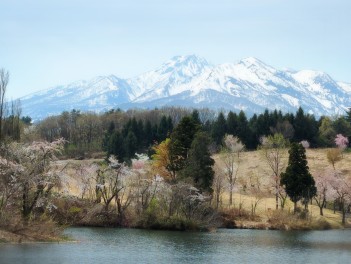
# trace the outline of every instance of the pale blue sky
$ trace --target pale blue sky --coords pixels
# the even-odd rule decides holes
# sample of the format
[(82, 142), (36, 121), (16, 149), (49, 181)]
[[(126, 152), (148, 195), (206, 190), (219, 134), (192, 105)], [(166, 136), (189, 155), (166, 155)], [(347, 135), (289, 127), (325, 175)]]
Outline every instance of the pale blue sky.
[(87, 79), (100, 75), (114, 74), (123, 78), (132, 77), (154, 68), (175, 55), (195, 54), (204, 57), (213, 64), (238, 61), (242, 58), (251, 56), (256, 57), (277, 68), (310, 69), (325, 71), (338, 81), (351, 82), (351, 0), (180, 0), (139, 0), (101, 0), (97, 1), (79, 0), (0, 0), (0, 66), (8, 70), (11, 74), (8, 89), (8, 97), (15, 98), (43, 89), (81, 79)]

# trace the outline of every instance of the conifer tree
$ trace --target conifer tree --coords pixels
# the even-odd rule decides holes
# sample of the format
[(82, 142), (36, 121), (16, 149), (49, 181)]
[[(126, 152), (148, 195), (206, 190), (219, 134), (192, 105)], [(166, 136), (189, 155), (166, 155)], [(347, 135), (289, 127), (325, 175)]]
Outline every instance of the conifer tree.
[(158, 136), (157, 136), (159, 141), (162, 141), (167, 138), (167, 134), (169, 133), (168, 122), (166, 116), (162, 116), (162, 117), (159, 124), (158, 129)]
[(151, 123), (149, 120), (147, 120), (145, 126), (144, 132), (145, 136), (145, 140), (146, 146), (150, 146), (152, 143), (154, 139), (153, 135), (153, 131)]
[(125, 154), (124, 142), (122, 134), (120, 132), (116, 131), (110, 136), (109, 141), (107, 148), (108, 156), (113, 155), (120, 161), (124, 161)]
[(316, 195), (316, 191), (315, 182), (311, 174), (310, 174), (305, 152), (305, 148), (301, 144), (293, 143), (289, 151), (289, 159), (288, 166), (285, 172), (281, 174), (281, 185), (284, 187), (287, 194), (290, 198), (294, 204), (294, 212), (296, 212), (296, 208), (297, 202), (301, 200), (301, 199), (308, 200)]
[(230, 111), (228, 114), (226, 123), (227, 127), (227, 134), (236, 135), (237, 135), (238, 129), (238, 118), (237, 114)]
[(251, 139), (251, 132), (247, 118), (244, 112), (244, 111), (241, 110), (239, 113), (238, 118), (238, 128), (237, 135), (240, 140), (244, 145), (249, 147), (250, 148), (252, 144)]
[(137, 150), (137, 138), (133, 132), (131, 131), (129, 131), (127, 136), (124, 140), (125, 157), (127, 161), (130, 161), (133, 157), (134, 159), (135, 154)]
[(200, 120), (199, 113), (199, 111), (195, 109), (195, 111), (194, 109), (191, 116), (193, 120), (197, 125), (201, 126), (202, 124)]
[(214, 171), (212, 167), (214, 165), (214, 161), (211, 157), (208, 147), (210, 143), (210, 139), (206, 132), (198, 132), (195, 136), (190, 148), (189, 155), (186, 165), (181, 174), (185, 177), (189, 177), (193, 179), (194, 185), (202, 191), (213, 193), (212, 184), (214, 176)]
[(213, 125), (212, 132), (212, 137), (217, 144), (221, 144), (223, 138), (226, 133), (227, 129), (226, 128), (226, 120), (223, 113), (221, 111)]
[(196, 133), (199, 129), (199, 127), (190, 116), (185, 116), (180, 122), (177, 126), (172, 133), (170, 137), (171, 141), (169, 145), (169, 151), (170, 161), (169, 170), (174, 173), (184, 168), (185, 164), (185, 160), (187, 159), (189, 150), (191, 146), (193, 140)]

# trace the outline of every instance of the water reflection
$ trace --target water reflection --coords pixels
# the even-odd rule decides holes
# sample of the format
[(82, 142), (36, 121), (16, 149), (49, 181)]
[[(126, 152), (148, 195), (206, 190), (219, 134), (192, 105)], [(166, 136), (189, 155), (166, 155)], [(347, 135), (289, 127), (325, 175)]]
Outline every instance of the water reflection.
[(220, 230), (214, 233), (182, 232), (151, 231), (145, 230), (123, 229), (85, 228), (72, 228), (67, 230), (68, 234), (80, 241), (79, 243), (0, 245), (0, 263), (89, 263), (189, 263), (343, 263), (350, 263), (351, 255), (351, 230), (312, 231), (308, 232), (292, 231), (228, 230)]

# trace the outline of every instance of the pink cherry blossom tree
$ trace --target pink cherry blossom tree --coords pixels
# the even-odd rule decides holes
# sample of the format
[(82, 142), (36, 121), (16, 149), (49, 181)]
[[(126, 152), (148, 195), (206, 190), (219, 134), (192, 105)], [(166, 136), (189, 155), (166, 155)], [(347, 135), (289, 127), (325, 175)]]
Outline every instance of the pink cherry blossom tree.
[(308, 149), (310, 147), (310, 143), (306, 140), (304, 140), (299, 143), (306, 149)]
[(60, 183), (59, 175), (50, 169), (50, 164), (63, 149), (65, 141), (63, 139), (59, 139), (52, 142), (33, 142), (30, 144), (22, 144), (14, 142), (6, 146), (6, 151), (0, 151), (5, 154), (1, 157), (2, 175), (2, 179), (11, 177), (11, 181), (2, 181), (8, 186), (4, 188), (6, 194), (2, 196), (9, 198), (9, 190), (15, 188), (15, 192), (13, 193), (20, 202), (21, 200), (21, 212), (25, 221), (27, 221), (40, 200), (42, 205), (48, 204), (44, 202), (49, 195), (52, 189)]
[(331, 199), (335, 198), (335, 191), (332, 187), (332, 183), (334, 182), (335, 175), (335, 171), (330, 169), (325, 169), (317, 172), (312, 176), (314, 176), (315, 184), (317, 188), (317, 193), (315, 197), (314, 198), (316, 202), (316, 203), (320, 209), (320, 215), (323, 216), (323, 208), (325, 208), (326, 204), (329, 199)]
[(337, 144), (337, 147), (343, 151), (346, 149), (349, 143), (349, 141), (347, 137), (345, 137), (341, 134), (337, 134), (335, 140), (334, 139), (336, 146)]
[(330, 184), (332, 189), (334, 190), (334, 196), (338, 201), (340, 203), (340, 207), (342, 215), (342, 224), (346, 224), (346, 214), (349, 207), (351, 203), (351, 179), (349, 175), (343, 175), (339, 172), (335, 172), (335, 174), (333, 178), (331, 178)]

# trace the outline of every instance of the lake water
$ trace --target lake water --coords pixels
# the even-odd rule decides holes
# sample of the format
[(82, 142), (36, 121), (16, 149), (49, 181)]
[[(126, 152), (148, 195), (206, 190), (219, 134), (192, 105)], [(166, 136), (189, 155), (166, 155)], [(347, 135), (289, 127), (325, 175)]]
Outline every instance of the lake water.
[(146, 230), (98, 228), (70, 228), (66, 230), (66, 234), (79, 241), (78, 243), (45, 243), (23, 244), (0, 244), (0, 263), (23, 263), (27, 264), (54, 263), (80, 263), (89, 264), (108, 263), (192, 263), (290, 263), (351, 263), (351, 230), (309, 231), (234, 230), (222, 229), (212, 233), (154, 231)]

